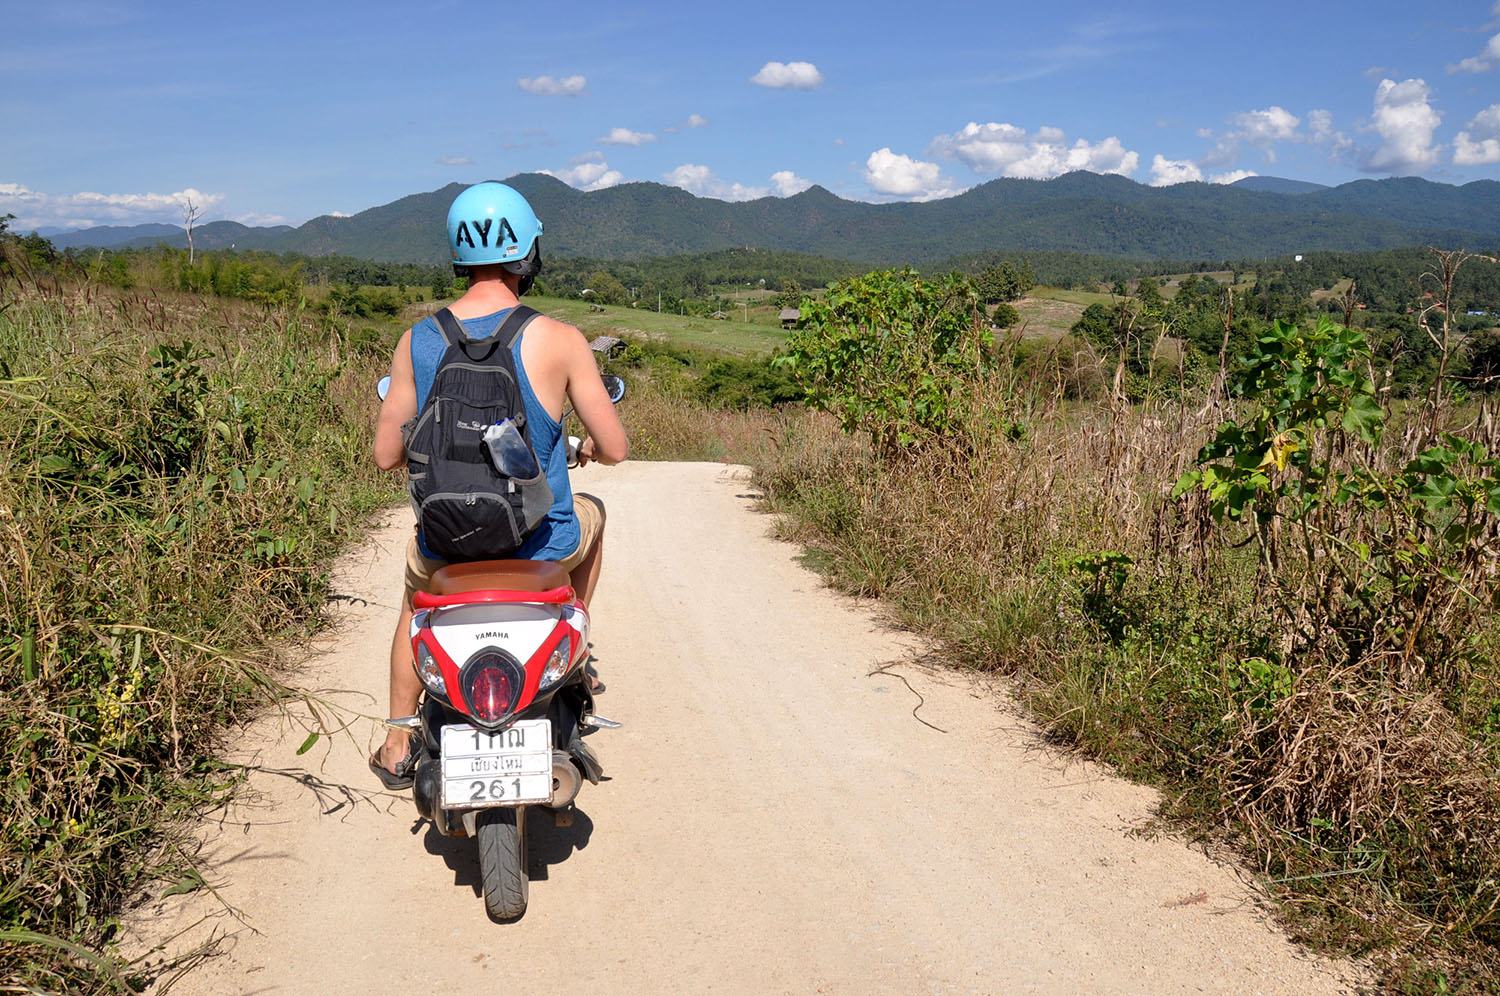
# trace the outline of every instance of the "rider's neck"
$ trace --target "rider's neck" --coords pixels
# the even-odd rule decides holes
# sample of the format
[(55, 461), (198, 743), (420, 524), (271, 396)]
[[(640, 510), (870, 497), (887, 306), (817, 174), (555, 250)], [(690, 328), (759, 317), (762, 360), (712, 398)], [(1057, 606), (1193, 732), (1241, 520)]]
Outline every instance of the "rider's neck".
[(470, 274), (470, 285), (468, 290), (448, 308), (457, 318), (464, 319), (474, 318), (517, 306), (519, 301), (516, 291), (519, 278), (496, 268), (485, 267), (472, 270)]

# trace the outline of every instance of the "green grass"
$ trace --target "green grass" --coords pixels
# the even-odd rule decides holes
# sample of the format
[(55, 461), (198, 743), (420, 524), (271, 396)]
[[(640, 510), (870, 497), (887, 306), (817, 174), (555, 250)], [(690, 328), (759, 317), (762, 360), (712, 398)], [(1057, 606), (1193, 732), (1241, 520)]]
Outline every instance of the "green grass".
[[(1014, 303), (1024, 327), (1024, 334), (1027, 339), (1045, 339), (1054, 340), (1067, 334), (1083, 313), (1085, 305), (1034, 293)], [(1039, 291), (1051, 291), (1051, 288), (1040, 288)]]
[(693, 348), (745, 356), (768, 353), (783, 343), (786, 335), (779, 326), (733, 319), (719, 320), (657, 312), (643, 308), (604, 306), (600, 312), (587, 302), (559, 298), (528, 296), (526, 303), (549, 316), (576, 326), (589, 338), (601, 335), (614, 335), (629, 341), (642, 335)]
[(1109, 305), (1114, 299), (1111, 294), (1089, 291), (1039, 286), (1032, 289), (1028, 296), (1032, 298), (1066, 302), (1084, 307), (1095, 303)]

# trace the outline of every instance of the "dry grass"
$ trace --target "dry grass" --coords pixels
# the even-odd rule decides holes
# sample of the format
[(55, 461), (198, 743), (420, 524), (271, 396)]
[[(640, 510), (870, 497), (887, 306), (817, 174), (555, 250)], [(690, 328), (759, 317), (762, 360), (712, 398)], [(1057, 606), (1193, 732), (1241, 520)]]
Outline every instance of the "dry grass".
[[(786, 537), (810, 546), (815, 562), (844, 590), (885, 598), (900, 621), (942, 639), (954, 663), (1014, 675), (1017, 691), (1051, 736), (1164, 788), (1177, 823), (1237, 848), (1260, 869), (1298, 938), (1318, 946), (1374, 953), (1390, 991), (1485, 992), (1500, 987), (1500, 675), (1493, 615), (1468, 613), (1479, 627), (1451, 670), (1392, 673), (1377, 665), (1339, 666), (1346, 645), (1330, 640), (1300, 647), (1283, 671), (1257, 665), (1285, 646), (1289, 622), (1267, 588), (1253, 552), (1215, 529), (1200, 499), (1171, 500), (1170, 488), (1226, 412), (1200, 401), (1153, 406), (1063, 403), (1050, 390), (1019, 398), (1007, 389), (986, 397), (981, 407), (1025, 424), (1028, 433), (1015, 444), (991, 436), (962, 450), (882, 464), (851, 441), (798, 444), (798, 433), (754, 458), (761, 483), (784, 518)], [(1482, 597), (1494, 604), (1494, 573)]]
[(235, 776), (212, 760), (221, 731), (247, 709), (282, 696), (272, 644), (317, 622), (326, 598), (325, 569), (342, 543), (361, 532), (368, 515), (395, 496), (367, 460), (373, 382), (386, 359), (349, 348), (345, 329), (299, 313), (179, 295), (116, 294), (46, 286), (11, 292), (0, 315), (0, 753), (9, 775), (0, 794), (0, 987), (26, 991), (132, 991), (146, 970), (121, 964), (107, 953), (121, 899), (154, 878), (193, 881), (162, 833), (230, 787)]

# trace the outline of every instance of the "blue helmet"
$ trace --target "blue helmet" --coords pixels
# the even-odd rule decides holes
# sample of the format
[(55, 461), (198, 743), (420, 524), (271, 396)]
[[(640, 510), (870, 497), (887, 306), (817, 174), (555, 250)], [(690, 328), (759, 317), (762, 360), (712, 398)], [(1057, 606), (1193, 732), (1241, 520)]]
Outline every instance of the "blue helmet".
[(453, 265), (457, 267), (502, 264), (509, 270), (525, 277), (534, 277), (540, 269), (539, 238), (544, 227), (525, 197), (508, 185), (493, 180), (469, 186), (454, 199), (447, 216), (447, 236)]

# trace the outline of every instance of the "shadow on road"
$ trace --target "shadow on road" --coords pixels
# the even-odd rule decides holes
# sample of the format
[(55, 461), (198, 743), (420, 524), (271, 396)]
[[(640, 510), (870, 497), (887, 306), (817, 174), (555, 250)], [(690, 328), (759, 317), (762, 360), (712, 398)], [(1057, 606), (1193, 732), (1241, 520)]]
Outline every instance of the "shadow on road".
[[(528, 807), (526, 829), (529, 877), (533, 881), (547, 881), (551, 867), (562, 863), (575, 852), (587, 847), (594, 828), (593, 822), (587, 814), (577, 808), (573, 810), (571, 827), (556, 827), (553, 812), (539, 807)], [(478, 864), (477, 848), (473, 840), (463, 837), (445, 837), (437, 833), (429, 821), (420, 818), (413, 827), (413, 834), (425, 826), (423, 845), (428, 853), (442, 858), (454, 875), (454, 886), (470, 888), (477, 898), (481, 893), (481, 881)]]

